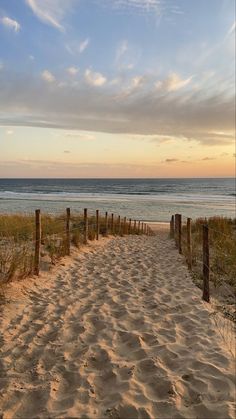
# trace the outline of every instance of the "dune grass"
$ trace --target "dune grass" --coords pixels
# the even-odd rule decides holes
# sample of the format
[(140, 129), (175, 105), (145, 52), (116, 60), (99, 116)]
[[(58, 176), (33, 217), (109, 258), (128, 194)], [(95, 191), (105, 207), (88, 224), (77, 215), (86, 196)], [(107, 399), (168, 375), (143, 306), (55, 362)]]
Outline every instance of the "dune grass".
[[(35, 227), (35, 219), (34, 215), (27, 215), (17, 214), (13, 215), (3, 214), (0, 217), (0, 284), (9, 281), (13, 278), (23, 278), (28, 276), (33, 273), (34, 265)], [(57, 260), (67, 254), (66, 229), (66, 214), (55, 215), (41, 214), (42, 237), (41, 242), (41, 258), (49, 260), (51, 264), (55, 264)], [(70, 225), (70, 236), (72, 245), (79, 248), (84, 241), (84, 219), (83, 214), (72, 214)], [(93, 214), (88, 216), (88, 239), (93, 241), (96, 237), (96, 218)], [(99, 221), (99, 234), (103, 236), (106, 235), (106, 225), (104, 216), (100, 216)], [(120, 235), (116, 217), (114, 225), (114, 235)], [(141, 234), (141, 232), (132, 230), (131, 234)], [(111, 219), (109, 218), (108, 228), (111, 229)]]
[[(209, 243), (210, 265), (210, 278), (211, 292), (218, 297), (219, 297), (222, 302), (226, 304), (234, 305), (236, 294), (236, 219), (234, 219), (223, 217), (211, 217), (207, 219), (203, 218), (199, 218), (192, 222), (192, 270), (197, 284), (201, 286), (202, 282), (202, 226), (207, 223), (209, 227)], [(187, 230), (185, 224), (183, 227), (183, 254), (187, 255), (186, 236)]]

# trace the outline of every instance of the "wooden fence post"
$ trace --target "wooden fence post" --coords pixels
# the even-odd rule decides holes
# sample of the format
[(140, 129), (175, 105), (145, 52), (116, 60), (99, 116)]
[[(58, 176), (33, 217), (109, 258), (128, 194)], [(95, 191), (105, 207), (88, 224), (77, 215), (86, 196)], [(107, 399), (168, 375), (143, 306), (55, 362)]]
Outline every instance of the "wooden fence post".
[(123, 222), (123, 233), (122, 231), (123, 235), (126, 235), (127, 229), (126, 221), (126, 217), (124, 217)]
[(131, 225), (132, 221), (133, 220), (129, 219), (128, 230), (128, 234), (131, 234)]
[(203, 300), (209, 302), (210, 300), (209, 281), (210, 274), (209, 265), (209, 230), (208, 225), (203, 225), (203, 297), (202, 295)]
[(66, 211), (66, 253), (69, 257), (70, 253), (70, 219), (71, 215), (70, 208), (67, 208)]
[(114, 234), (114, 215), (112, 212), (111, 217), (111, 234), (115, 235)]
[(142, 222), (138, 221), (138, 234), (140, 234), (140, 229), (141, 223)]
[(34, 267), (34, 274), (38, 276), (39, 275), (40, 267), (40, 256), (41, 238), (41, 214), (39, 209), (38, 208), (35, 212), (35, 248)]
[(180, 214), (178, 214), (178, 244), (179, 254), (182, 254), (182, 215)]
[(174, 219), (174, 236), (176, 247), (178, 244), (178, 214), (175, 214)]
[(172, 215), (170, 223), (170, 237), (173, 238), (174, 236), (174, 216)]
[(84, 210), (84, 244), (87, 244), (88, 242), (88, 211), (86, 207)]
[(190, 271), (192, 268), (192, 243), (191, 226), (191, 218), (187, 218), (187, 255), (188, 267)]
[(99, 226), (100, 228), (99, 223), (99, 210), (96, 210), (96, 240), (99, 240)]
[(119, 214), (118, 219), (118, 235), (121, 235), (121, 218)]
[(136, 234), (136, 225), (137, 223), (135, 219), (133, 228), (134, 234)]
[(108, 212), (106, 212), (105, 215), (105, 235), (107, 238), (108, 234)]

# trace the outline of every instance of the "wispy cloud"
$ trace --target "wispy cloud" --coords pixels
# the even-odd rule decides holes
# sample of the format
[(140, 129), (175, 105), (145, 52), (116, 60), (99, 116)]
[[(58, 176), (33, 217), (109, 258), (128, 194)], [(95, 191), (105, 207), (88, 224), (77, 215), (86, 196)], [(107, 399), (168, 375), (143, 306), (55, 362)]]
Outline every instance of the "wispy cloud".
[(103, 86), (106, 82), (107, 81), (106, 77), (102, 75), (103, 74), (96, 72), (91, 71), (93, 70), (87, 69), (85, 72), (85, 79), (87, 83), (91, 86), (95, 86), (98, 87)]
[(178, 74), (174, 73), (173, 73), (169, 75), (169, 77), (164, 80), (160, 81), (157, 81), (155, 85), (158, 90), (160, 90), (170, 92), (176, 91), (181, 89), (185, 87), (191, 83), (193, 76), (190, 76), (190, 77), (186, 79), (182, 79)]
[(231, 36), (235, 31), (236, 29), (236, 20), (229, 29), (226, 36), (227, 37)]
[(120, 60), (125, 54), (128, 50), (128, 42), (127, 40), (123, 40), (118, 47), (116, 53), (116, 62), (119, 62)]
[(73, 75), (71, 76), (75, 76), (79, 71), (80, 70), (76, 67), (73, 66), (68, 68), (67, 69), (68, 74)]
[(91, 141), (96, 139), (96, 137), (94, 135), (86, 133), (69, 132), (68, 132), (64, 134), (65, 137), (70, 138), (75, 138), (79, 140), (84, 140)]
[(17, 33), (20, 31), (21, 27), (21, 25), (17, 21), (6, 16), (1, 18), (0, 19), (0, 23), (6, 27), (10, 29), (11, 29)]
[(79, 48), (79, 52), (82, 53), (83, 53), (88, 46), (90, 42), (90, 39), (88, 38), (86, 39), (81, 42), (80, 41)]
[(49, 71), (48, 70), (44, 70), (41, 74), (41, 78), (45, 81), (49, 83), (51, 83), (55, 81), (56, 80), (54, 75)]
[(167, 8), (167, 4), (166, 0), (95, 0), (95, 2), (106, 7), (111, 7), (114, 9), (112, 10), (117, 10), (125, 12), (131, 12), (141, 14), (151, 14), (160, 15)]
[(65, 44), (65, 48), (69, 54), (73, 55), (74, 56), (82, 54), (88, 47), (90, 43), (90, 39), (88, 38), (86, 38), (86, 39), (79, 42), (78, 41), (78, 40), (68, 42)]
[(71, 0), (25, 0), (27, 5), (29, 6), (37, 18), (44, 23), (53, 27), (63, 32), (65, 27), (62, 25), (62, 21), (66, 12), (73, 1)]

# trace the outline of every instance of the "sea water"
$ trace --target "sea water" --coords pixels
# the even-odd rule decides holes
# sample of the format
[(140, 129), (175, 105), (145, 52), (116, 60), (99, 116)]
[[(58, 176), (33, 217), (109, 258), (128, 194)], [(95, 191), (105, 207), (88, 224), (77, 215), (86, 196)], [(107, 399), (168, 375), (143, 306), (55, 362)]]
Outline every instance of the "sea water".
[(192, 179), (0, 179), (0, 213), (32, 213), (38, 208), (45, 212), (54, 213), (61, 213), (67, 207), (76, 212), (87, 208), (92, 212), (98, 209), (102, 212), (106, 211), (139, 220), (152, 221), (169, 221), (172, 214), (179, 213), (192, 218), (200, 217), (219, 216), (235, 217), (235, 202), (236, 198), (235, 185), (235, 179), (231, 178), (197, 179)]

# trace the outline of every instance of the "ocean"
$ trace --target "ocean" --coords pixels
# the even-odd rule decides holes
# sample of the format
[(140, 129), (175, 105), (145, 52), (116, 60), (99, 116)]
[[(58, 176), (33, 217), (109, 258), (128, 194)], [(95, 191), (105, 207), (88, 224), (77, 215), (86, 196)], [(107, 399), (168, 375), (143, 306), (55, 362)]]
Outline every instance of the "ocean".
[(84, 208), (88, 208), (91, 212), (98, 208), (103, 212), (108, 211), (135, 219), (149, 221), (169, 221), (172, 214), (179, 213), (191, 218), (212, 216), (219, 215), (231, 217), (236, 217), (235, 211), (236, 195), (234, 178), (202, 179), (0, 179), (0, 213), (31, 213), (38, 208), (45, 212), (52, 213), (59, 213), (70, 207), (72, 211), (80, 211)]

